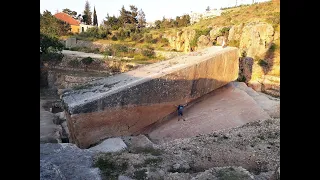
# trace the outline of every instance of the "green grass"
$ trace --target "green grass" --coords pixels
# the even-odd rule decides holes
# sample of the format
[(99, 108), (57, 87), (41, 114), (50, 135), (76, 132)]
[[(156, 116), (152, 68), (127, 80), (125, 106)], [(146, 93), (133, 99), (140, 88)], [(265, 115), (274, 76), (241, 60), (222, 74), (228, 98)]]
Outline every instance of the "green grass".
[(117, 161), (112, 158), (112, 154), (111, 153), (107, 153), (97, 159), (94, 164), (94, 167), (98, 167), (101, 171), (103, 178), (103, 179), (112, 180), (117, 180), (119, 175), (124, 172), (128, 169), (128, 162), (127, 162), (123, 160), (117, 160)]
[(210, 25), (221, 26), (226, 26), (235, 25), (252, 21), (261, 21), (270, 23), (274, 25), (276, 25), (280, 23), (279, 14), (280, 16), (280, 1), (277, 1), (273, 2), (265, 2), (257, 4), (253, 4), (253, 5), (231, 8), (223, 12), (221, 16), (212, 18), (210, 19), (201, 20), (197, 23), (193, 24), (193, 25), (188, 27), (188, 28), (193, 29), (202, 29), (206, 28)]

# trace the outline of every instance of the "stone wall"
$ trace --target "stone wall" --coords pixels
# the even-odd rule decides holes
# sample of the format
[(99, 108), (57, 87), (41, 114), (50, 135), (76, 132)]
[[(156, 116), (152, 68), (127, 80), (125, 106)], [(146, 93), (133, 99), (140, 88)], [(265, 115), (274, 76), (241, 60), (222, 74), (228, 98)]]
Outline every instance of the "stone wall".
[(226, 48), (216, 47), (210, 47), (199, 52), (177, 57), (170, 60), (157, 63), (101, 80), (93, 82), (85, 89), (65, 93), (62, 97), (64, 103), (67, 116), (67, 121), (70, 133), (71, 142), (75, 143), (81, 148), (86, 148), (106, 138), (116, 136), (135, 134), (147, 126), (167, 116), (176, 110), (175, 105), (187, 103), (200, 97), (228, 83), (237, 79), (239, 66), (238, 55), (238, 49), (231, 47)]

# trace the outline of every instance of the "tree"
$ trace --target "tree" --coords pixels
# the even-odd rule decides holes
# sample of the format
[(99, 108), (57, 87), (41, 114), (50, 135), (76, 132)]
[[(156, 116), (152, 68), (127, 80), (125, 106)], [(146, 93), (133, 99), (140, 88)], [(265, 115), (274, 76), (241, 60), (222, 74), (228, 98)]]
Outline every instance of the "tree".
[(156, 20), (155, 23), (155, 27), (156, 29), (160, 29), (161, 27), (162, 22), (160, 20)]
[(68, 35), (67, 34), (71, 29), (70, 25), (54, 17), (51, 13), (52, 12), (45, 10), (42, 15), (40, 12), (40, 32), (46, 35), (51, 37), (55, 37), (64, 35)]
[(120, 11), (120, 14), (119, 19), (123, 27), (126, 25), (124, 24), (130, 23), (130, 12), (125, 9), (123, 5)]
[(138, 8), (135, 6), (134, 5), (130, 5), (130, 10), (131, 10), (130, 14), (129, 18), (130, 16), (129, 20), (130, 18), (130, 24), (137, 24), (138, 22), (137, 18), (138, 12)]
[(145, 14), (142, 10), (141, 8), (138, 13), (138, 23), (139, 27), (145, 27), (146, 21)]
[(94, 6), (93, 20), (93, 24), (94, 26), (98, 26), (98, 24), (96, 12), (95, 8)]
[(105, 22), (104, 20), (104, 25), (107, 27), (112, 29), (113, 30), (117, 30), (122, 26), (121, 23), (120, 19), (114, 16), (109, 16), (109, 15), (108, 13)]
[(91, 8), (89, 3), (90, 2), (86, 1), (85, 6), (84, 12), (83, 13), (83, 17), (82, 15), (83, 19), (83, 22), (87, 25), (91, 25), (92, 23), (92, 13), (90, 9)]
[(66, 8), (61, 11), (71, 16), (76, 19), (77, 19), (77, 12), (75, 11), (73, 11), (67, 8)]
[(185, 27), (189, 25), (190, 25), (190, 17), (187, 13), (187, 15), (183, 15), (182, 18), (182, 22), (180, 26), (181, 28), (182, 26)]
[(206, 11), (210, 11), (210, 7), (208, 6), (206, 9)]

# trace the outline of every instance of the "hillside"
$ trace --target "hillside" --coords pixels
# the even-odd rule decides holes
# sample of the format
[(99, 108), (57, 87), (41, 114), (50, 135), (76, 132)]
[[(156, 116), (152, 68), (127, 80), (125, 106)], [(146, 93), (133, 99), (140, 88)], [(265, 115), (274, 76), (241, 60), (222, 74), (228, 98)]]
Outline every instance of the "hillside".
[[(113, 30), (104, 38), (97, 38), (89, 33), (82, 35), (81, 34), (76, 36), (78, 40), (89, 40), (94, 42), (86, 43), (79, 43), (79, 47), (74, 47), (69, 50), (100, 53), (110, 55), (133, 58), (132, 61), (142, 63), (148, 63), (157, 62), (166, 58), (158, 56), (152, 52), (153, 50), (168, 51), (174, 51), (187, 53), (215, 45), (220, 46), (224, 38), (228, 46), (239, 47), (240, 67), (239, 81), (245, 82), (256, 91), (261, 91), (279, 97), (280, 95), (280, 0), (270, 1), (271, 2), (258, 3), (251, 5), (244, 5), (237, 7), (225, 9), (221, 16), (209, 19), (201, 20), (197, 23), (186, 27), (166, 28), (147, 28), (134, 32), (127, 28), (120, 28), (117, 30)], [(131, 52), (121, 52), (129, 48)], [(98, 33), (104, 29), (96, 29)], [(105, 47), (111, 44), (111, 49)], [(141, 54), (141, 50), (148, 53)]]
[(257, 91), (262, 91), (271, 95), (280, 96), (280, 1), (271, 1), (268, 2), (227, 9), (223, 12), (221, 16), (209, 19), (202, 20), (192, 25), (185, 28), (173, 29), (169, 29), (164, 32), (164, 36), (168, 39), (171, 49), (187, 52), (194, 51), (214, 45), (221, 45), (224, 38), (228, 46), (239, 47), (240, 62), (242, 69), (240, 67), (239, 81), (243, 81), (253, 88)]

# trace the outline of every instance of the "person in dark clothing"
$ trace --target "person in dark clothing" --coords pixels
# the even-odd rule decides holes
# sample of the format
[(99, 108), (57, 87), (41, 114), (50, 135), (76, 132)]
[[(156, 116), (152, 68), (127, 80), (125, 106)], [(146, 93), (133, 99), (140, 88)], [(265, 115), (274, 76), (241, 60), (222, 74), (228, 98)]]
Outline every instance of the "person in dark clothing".
[(180, 105), (176, 106), (177, 108), (178, 116), (178, 120), (179, 122), (182, 117), (183, 121), (185, 121), (185, 119), (183, 117), (183, 113), (184, 107), (188, 105), (189, 104), (184, 104), (186, 105)]

